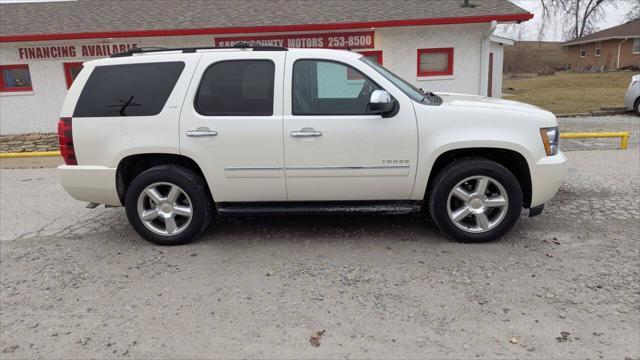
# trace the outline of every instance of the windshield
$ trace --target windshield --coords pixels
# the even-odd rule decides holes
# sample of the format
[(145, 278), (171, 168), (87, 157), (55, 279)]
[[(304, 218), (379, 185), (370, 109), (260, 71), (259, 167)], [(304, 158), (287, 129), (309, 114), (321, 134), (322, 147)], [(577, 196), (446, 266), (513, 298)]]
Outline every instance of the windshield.
[(383, 67), (377, 63), (363, 56), (359, 59), (364, 62), (370, 66), (379, 73), (396, 86), (407, 95), (415, 101), (420, 102), (424, 102), (425, 98), (425, 94), (420, 90), (406, 81), (396, 75), (387, 69)]

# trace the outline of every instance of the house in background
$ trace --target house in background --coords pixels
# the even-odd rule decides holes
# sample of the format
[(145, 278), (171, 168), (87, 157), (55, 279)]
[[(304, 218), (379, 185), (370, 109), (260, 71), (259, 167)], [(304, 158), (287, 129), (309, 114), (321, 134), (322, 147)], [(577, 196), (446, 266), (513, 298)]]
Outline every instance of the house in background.
[(626, 23), (566, 42), (561, 45), (568, 49), (568, 60), (571, 66), (571, 70), (579, 70), (588, 69), (598, 66), (604, 66), (605, 71), (617, 70), (633, 66), (640, 67), (640, 18)]
[(516, 74), (532, 74), (551, 69), (558, 70), (565, 69), (568, 63), (567, 58), (567, 47), (563, 47), (561, 42), (549, 41), (515, 41), (514, 46), (507, 47), (504, 51), (504, 69), (505, 73)]
[(414, 85), (426, 90), (444, 92), (458, 92), (501, 97), (503, 48), (513, 43), (507, 39), (492, 36), (498, 24), (523, 22), (533, 18), (532, 14), (506, 0), (471, 0), (471, 4), (463, 0), (389, 0), (385, 1), (355, 0), (318, 1), (314, 0), (284, 1), (257, 0), (232, 2), (224, 0), (76, 0), (78, 1), (0, 3), (0, 134), (12, 134), (54, 131), (61, 106), (67, 92), (84, 61), (105, 57), (136, 47), (177, 47), (232, 46), (240, 41), (296, 48), (327, 48), (357, 51), (390, 69)]

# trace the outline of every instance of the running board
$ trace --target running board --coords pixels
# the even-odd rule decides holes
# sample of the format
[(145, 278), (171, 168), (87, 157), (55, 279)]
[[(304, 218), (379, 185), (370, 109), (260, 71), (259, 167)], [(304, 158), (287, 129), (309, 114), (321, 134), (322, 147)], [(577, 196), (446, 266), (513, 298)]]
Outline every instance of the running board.
[(420, 211), (422, 207), (422, 202), (418, 201), (343, 201), (341, 202), (268, 202), (254, 203), (217, 203), (216, 208), (219, 213), (225, 215), (256, 215), (279, 214), (349, 214), (372, 213), (397, 214), (406, 214)]

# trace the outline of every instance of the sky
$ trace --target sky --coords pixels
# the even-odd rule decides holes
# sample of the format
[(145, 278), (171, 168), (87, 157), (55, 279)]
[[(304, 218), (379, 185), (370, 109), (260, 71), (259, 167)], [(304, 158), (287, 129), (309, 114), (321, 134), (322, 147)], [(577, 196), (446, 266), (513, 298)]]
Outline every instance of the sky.
[[(562, 29), (558, 28), (549, 28), (543, 39), (538, 39), (538, 30), (540, 26), (541, 13), (540, 0), (509, 0), (534, 14), (534, 18), (519, 25), (523, 30), (523, 38), (517, 40), (533, 40), (556, 41), (560, 41), (569, 40), (563, 38)], [(611, 5), (605, 6), (605, 17), (602, 22), (598, 25), (599, 30), (605, 29), (611, 27), (622, 24), (625, 20), (626, 15), (633, 5), (632, 1), (622, 1), (618, 4), (617, 8)], [(506, 28), (501, 25), (497, 33), (500, 35), (512, 38), (517, 38), (513, 27)]]

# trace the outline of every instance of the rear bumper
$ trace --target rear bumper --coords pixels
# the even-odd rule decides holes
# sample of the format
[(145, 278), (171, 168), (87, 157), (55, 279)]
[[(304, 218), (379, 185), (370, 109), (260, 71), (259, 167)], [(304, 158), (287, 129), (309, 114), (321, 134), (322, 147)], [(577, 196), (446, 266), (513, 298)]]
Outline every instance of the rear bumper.
[(557, 155), (545, 157), (539, 160), (532, 171), (532, 199), (530, 207), (536, 207), (545, 203), (554, 197), (565, 179), (567, 175), (567, 156), (560, 150)]
[(116, 184), (116, 169), (99, 166), (80, 166), (62, 165), (58, 167), (58, 173), (62, 187), (75, 199), (81, 201), (117, 206), (122, 206), (117, 193)]

